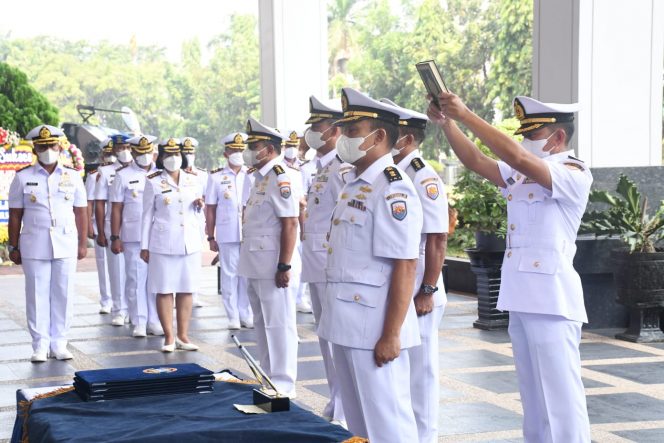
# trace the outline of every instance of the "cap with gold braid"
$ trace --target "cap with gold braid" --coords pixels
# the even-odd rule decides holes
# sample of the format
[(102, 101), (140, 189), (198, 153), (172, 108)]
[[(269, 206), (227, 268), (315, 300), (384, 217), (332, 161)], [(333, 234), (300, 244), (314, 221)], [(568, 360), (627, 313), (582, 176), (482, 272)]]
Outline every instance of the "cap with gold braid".
[(566, 104), (548, 103), (544, 103), (529, 97), (523, 96), (517, 96), (514, 100), (513, 104), (516, 118), (520, 121), (521, 125), (515, 132), (515, 134), (521, 134), (529, 132), (542, 127), (548, 124), (574, 122), (574, 113), (578, 111), (579, 107), (578, 103)]
[(158, 147), (162, 149), (165, 153), (180, 153), (181, 148), (180, 144), (180, 140), (178, 138), (170, 138), (159, 141)]
[(145, 154), (153, 152), (154, 147), (153, 143), (156, 139), (156, 137), (148, 135), (141, 135), (128, 139), (127, 142), (130, 146), (132, 150), (140, 154)]
[(53, 126), (47, 125), (41, 125), (36, 127), (29, 131), (25, 138), (27, 140), (31, 140), (34, 146), (41, 145), (49, 145), (61, 142), (61, 137), (64, 137), (64, 134), (62, 130)]
[(381, 98), (380, 101), (394, 107), (399, 115), (399, 125), (404, 126), (422, 129), (426, 129), (427, 122), (429, 121), (428, 117), (424, 114), (420, 113), (416, 111), (401, 107), (392, 101), (386, 98)]
[(341, 109), (341, 104), (338, 99), (328, 100), (325, 103), (312, 95), (309, 99), (310, 117), (305, 123), (310, 124), (316, 123), (326, 119), (332, 119), (337, 120), (343, 117), (343, 112)]
[(269, 127), (259, 122), (252, 117), (250, 117), (247, 122), (246, 132), (248, 133), (247, 143), (254, 143), (262, 140), (266, 141), (270, 141), (280, 145), (285, 138), (277, 129)]
[(182, 153), (192, 154), (195, 153), (196, 149), (198, 145), (198, 141), (194, 138), (192, 137), (185, 137), (181, 139), (181, 149)]
[(105, 154), (113, 154), (113, 146), (114, 144), (112, 138), (109, 137), (101, 143), (102, 153)]
[(246, 141), (247, 139), (247, 134), (240, 132), (235, 132), (227, 135), (223, 138), (221, 142), (225, 148), (246, 149), (247, 145)]
[(342, 101), (343, 117), (335, 122), (336, 125), (341, 125), (367, 118), (380, 120), (397, 125), (399, 124), (399, 113), (395, 108), (388, 104), (375, 100), (364, 94), (352, 88), (342, 88)]
[(293, 130), (291, 132), (290, 130), (288, 137), (284, 142), (284, 146), (298, 147), (300, 143), (300, 138), (303, 137), (303, 133), (301, 131)]

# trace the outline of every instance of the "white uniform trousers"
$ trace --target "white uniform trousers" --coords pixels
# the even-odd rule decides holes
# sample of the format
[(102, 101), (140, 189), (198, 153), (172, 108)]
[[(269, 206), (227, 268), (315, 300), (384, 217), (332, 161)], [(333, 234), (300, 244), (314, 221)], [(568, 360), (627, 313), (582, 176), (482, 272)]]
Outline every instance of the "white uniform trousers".
[(590, 443), (590, 431), (585, 394), (580, 372), (581, 366), (579, 348), (581, 337), (581, 322), (568, 320), (561, 316), (553, 315), (524, 313), (511, 311), (510, 316), (509, 328), (524, 414), (523, 429), (525, 443)]
[[(323, 416), (334, 420), (345, 421), (345, 419), (339, 384), (337, 378), (332, 355), (332, 348), (330, 343), (326, 340), (319, 337), (319, 343), (323, 359), (326, 376), (330, 393), (330, 399), (323, 411)], [(311, 298), (312, 309), (316, 324), (319, 324), (322, 311), (325, 307), (325, 295), (326, 283), (309, 283)]]
[[(112, 302), (112, 315), (127, 315), (128, 311), (128, 307), (125, 292), (125, 270), (124, 257), (123, 253), (115, 254), (111, 251), (111, 243), (108, 239), (108, 246), (106, 252), (107, 266), (108, 270)], [(110, 225), (108, 222), (105, 227), (107, 235), (110, 236)]]
[(147, 278), (148, 264), (143, 261), (140, 257), (140, 242), (124, 242), (125, 282), (125, 288), (124, 292), (126, 297), (130, 319), (133, 325), (139, 325), (146, 326), (148, 321), (148, 314), (150, 309), (154, 311), (153, 318), (156, 314), (156, 302), (152, 307), (147, 292)]
[[(296, 298), (296, 303), (298, 304), (309, 301), (306, 296), (306, 291), (308, 283), (300, 281), (302, 280), (298, 278), (298, 282)], [(302, 242), (298, 242), (298, 249), (300, 257), (302, 257), (302, 246), (303, 248)], [(301, 273), (298, 277), (301, 277)]]
[(70, 325), (73, 310), (74, 286), (74, 278), (76, 267), (76, 257), (70, 258), (46, 260), (22, 258), (22, 263), (25, 277), (27, 321), (34, 351), (46, 351), (51, 350), (60, 352), (67, 347), (67, 335)]
[(225, 309), (230, 322), (245, 321), (253, 322), (253, 316), (251, 306), (247, 294), (247, 283), (246, 278), (238, 275), (237, 272), (239, 262), (240, 246), (240, 242), (226, 243), (217, 242), (219, 251), (221, 280), (222, 300)]
[(376, 366), (373, 350), (358, 349), (332, 344), (332, 353), (341, 390), (341, 397), (349, 431), (357, 436), (368, 438), (371, 442), (394, 443), (412, 442), (417, 440), (417, 427), (412, 409), (410, 387), (409, 383), (404, 383), (409, 377), (409, 361), (406, 350), (402, 350), (401, 355), (391, 362), (380, 367)]
[(254, 324), (256, 332), (258, 355), (261, 366), (274, 383), (281, 393), (288, 394), (294, 392), (297, 373), (297, 355), (298, 341), (295, 310), (295, 299), (287, 288), (277, 288), (274, 279), (249, 279), (247, 281), (247, 292), (254, 316)]
[(110, 287), (106, 259), (106, 248), (98, 245), (95, 240), (94, 244), (95, 256), (98, 277), (98, 281), (100, 293), (100, 304), (104, 307), (112, 307), (112, 301), (110, 291)]
[(407, 349), (410, 362), (410, 384), (412, 404), (417, 426), (420, 443), (431, 443), (438, 442), (439, 380), (439, 340), (438, 329), (444, 313), (445, 305), (434, 307), (433, 311), (426, 315), (417, 317), (420, 333), (421, 345)]

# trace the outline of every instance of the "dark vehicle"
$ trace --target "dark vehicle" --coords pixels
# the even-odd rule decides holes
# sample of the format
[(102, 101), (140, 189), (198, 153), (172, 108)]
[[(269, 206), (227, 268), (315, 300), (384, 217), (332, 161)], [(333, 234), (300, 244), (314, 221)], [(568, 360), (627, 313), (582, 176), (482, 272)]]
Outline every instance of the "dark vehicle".
[[(77, 110), (83, 119), (83, 123), (63, 123), (62, 128), (69, 141), (75, 145), (81, 150), (85, 164), (86, 173), (97, 168), (101, 160), (101, 143), (111, 135), (121, 132), (140, 133), (140, 127), (134, 113), (128, 108), (123, 106), (121, 110), (102, 109), (84, 105), (77, 105)], [(122, 131), (117, 129), (89, 123), (89, 119), (98, 112), (96, 111), (122, 114), (122, 119), (126, 126)]]

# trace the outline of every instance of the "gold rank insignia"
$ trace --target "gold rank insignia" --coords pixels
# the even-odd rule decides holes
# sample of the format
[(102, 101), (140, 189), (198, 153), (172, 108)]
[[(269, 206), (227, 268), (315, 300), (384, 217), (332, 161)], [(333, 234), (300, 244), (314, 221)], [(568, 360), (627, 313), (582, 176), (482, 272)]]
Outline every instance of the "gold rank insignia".
[(359, 187), (360, 191), (366, 193), (370, 193), (372, 192), (372, 188), (369, 186), (364, 185)]
[(362, 194), (358, 194), (354, 197), (360, 200), (365, 200), (367, 199), (366, 195)]
[(348, 198), (348, 194), (346, 193), (342, 193), (340, 197), (343, 201), (344, 200)]

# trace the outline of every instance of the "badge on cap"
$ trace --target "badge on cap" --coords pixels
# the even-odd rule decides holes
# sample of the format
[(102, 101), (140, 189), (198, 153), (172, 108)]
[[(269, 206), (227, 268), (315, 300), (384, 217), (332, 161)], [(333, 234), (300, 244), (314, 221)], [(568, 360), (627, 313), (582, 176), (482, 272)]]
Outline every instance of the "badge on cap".
[(391, 209), (393, 217), (398, 220), (401, 221), (405, 219), (407, 214), (407, 207), (405, 201), (399, 200), (400, 201), (395, 201), (391, 203)]
[(425, 186), (427, 197), (433, 200), (437, 199), (439, 195), (439, 189), (437, 184), (435, 183), (430, 183)]
[(45, 138), (49, 138), (51, 137), (51, 133), (49, 129), (48, 128), (44, 126), (40, 131), (39, 133), (39, 137), (45, 139)]
[(242, 135), (238, 133), (238, 134), (235, 135), (234, 140), (234, 144), (244, 144), (244, 141)]

